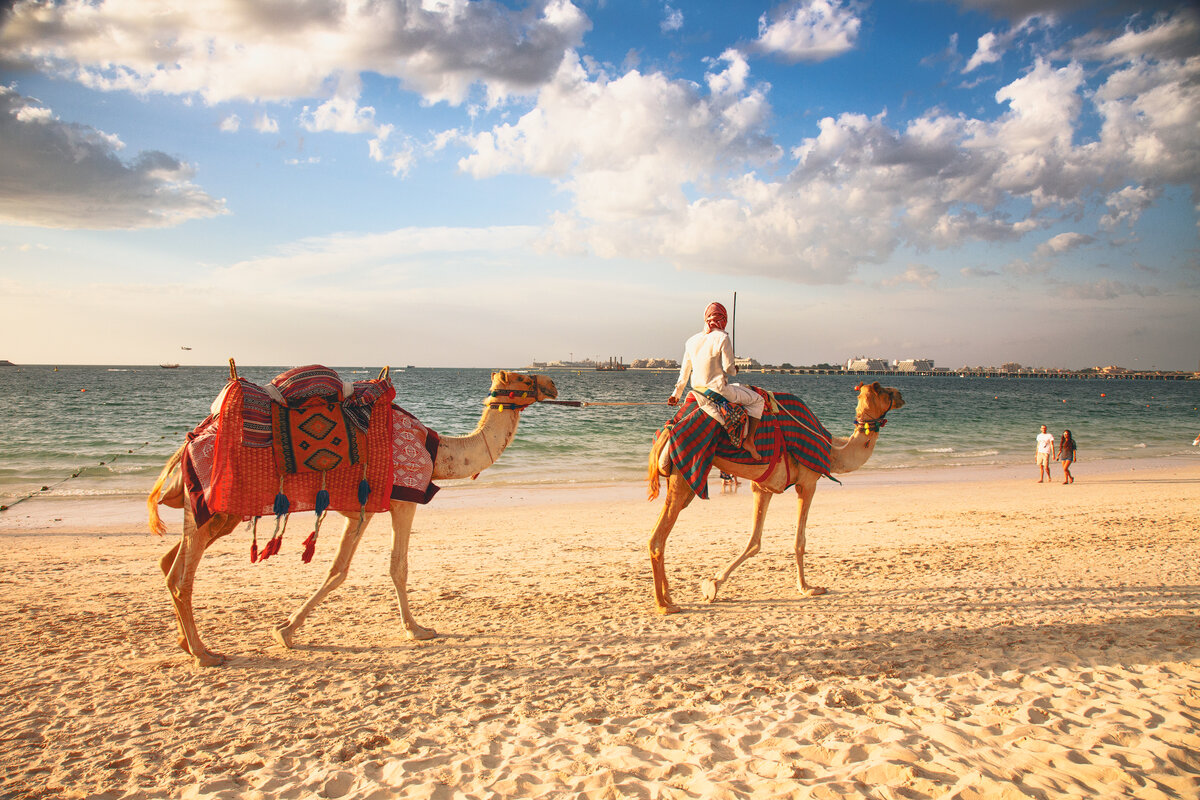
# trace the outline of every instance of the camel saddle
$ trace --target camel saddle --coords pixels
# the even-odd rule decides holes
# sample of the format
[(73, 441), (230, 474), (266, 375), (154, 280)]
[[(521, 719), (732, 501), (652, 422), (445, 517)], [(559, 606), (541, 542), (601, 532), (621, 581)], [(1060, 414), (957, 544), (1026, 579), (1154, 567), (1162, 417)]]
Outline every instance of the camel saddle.
[[(754, 439), (755, 447), (765, 460), (763, 478), (787, 455), (791, 455), (802, 465), (821, 475), (836, 481), (830, 472), (831, 438), (829, 433), (803, 401), (790, 394), (768, 392), (758, 387), (750, 387), (765, 397), (764, 413)], [(673, 418), (663, 426), (669, 436), (667, 447), (671, 463), (681, 474), (696, 495), (702, 499), (708, 499), (708, 477), (714, 457), (743, 464), (759, 464), (743, 449), (741, 441), (734, 443), (722, 424), (701, 408), (693, 392), (689, 392)]]
[[(286, 497), (289, 512), (316, 509), (318, 493), (327, 490), (331, 509), (341, 511), (387, 511), (392, 497), (395, 466), (393, 462), (394, 421), (401, 415), (410, 426), (424, 428), (391, 404), (396, 392), (388, 378), (357, 382), (343, 381), (334, 370), (316, 364), (285, 371), (263, 387), (240, 377), (232, 377), (214, 403), (211, 416), (190, 434), (185, 468), (191, 473), (190, 488), (200, 490), (206, 512), (233, 513), (248, 518), (276, 513), (278, 495)], [(436, 449), (436, 433), (431, 440)]]

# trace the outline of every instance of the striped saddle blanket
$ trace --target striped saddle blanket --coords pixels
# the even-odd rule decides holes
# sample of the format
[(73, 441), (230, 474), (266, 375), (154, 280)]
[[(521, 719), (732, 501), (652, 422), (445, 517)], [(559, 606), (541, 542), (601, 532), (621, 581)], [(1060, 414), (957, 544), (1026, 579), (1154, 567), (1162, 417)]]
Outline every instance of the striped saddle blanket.
[[(790, 454), (803, 465), (817, 473), (835, 480), (830, 473), (831, 435), (802, 400), (790, 394), (773, 394), (756, 387), (751, 387), (765, 397), (765, 410), (754, 439), (755, 448), (770, 463), (763, 466), (764, 476), (782, 459), (784, 453)], [(672, 464), (684, 477), (696, 495), (702, 499), (708, 499), (707, 482), (713, 459), (717, 457), (742, 464), (756, 463), (740, 445), (734, 445), (720, 423), (700, 408), (690, 391), (672, 420), (664, 427), (669, 431), (668, 454)]]

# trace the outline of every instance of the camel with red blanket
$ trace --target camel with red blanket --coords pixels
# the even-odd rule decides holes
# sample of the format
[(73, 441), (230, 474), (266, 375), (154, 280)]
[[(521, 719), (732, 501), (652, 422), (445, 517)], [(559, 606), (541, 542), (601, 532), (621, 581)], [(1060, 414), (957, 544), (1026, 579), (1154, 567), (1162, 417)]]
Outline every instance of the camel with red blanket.
[[(766, 410), (754, 443), (767, 462), (749, 463), (744, 450), (730, 446), (728, 441), (697, 456), (694, 445), (704, 438), (697, 427), (709, 424), (709, 416), (694, 406), (694, 397), (657, 436), (649, 457), (649, 496), (653, 501), (659, 494), (661, 476), (668, 476), (666, 499), (649, 542), (657, 611), (665, 615), (682, 611), (671, 599), (664, 561), (666, 541), (681, 512), (697, 494), (707, 498), (706, 481), (710, 467), (752, 482), (754, 497), (754, 526), (744, 550), (718, 575), (702, 581), (702, 593), (706, 602), (714, 602), (719, 589), (739, 565), (759, 552), (766, 512), (771, 498), (794, 484), (799, 500), (798, 523), (794, 547), (799, 591), (805, 596), (823, 595), (825, 588), (808, 584), (804, 573), (805, 525), (819, 477), (851, 472), (861, 467), (872, 455), (887, 413), (904, 405), (900, 391), (874, 383), (855, 386), (858, 396), (854, 430), (850, 438), (832, 437), (797, 397), (768, 394)], [(690, 452), (681, 442), (693, 445)], [(677, 435), (687, 425), (686, 435)]]
[[(436, 489), (432, 480), (470, 478), (493, 464), (514, 438), (521, 410), (538, 401), (557, 397), (557, 389), (548, 377), (496, 371), (480, 422), (471, 434), (461, 437), (437, 436), (390, 402), (394, 394), (389, 380), (378, 411), (372, 411), (366, 435), (357, 435), (363, 453), (367, 453), (381, 418), (386, 420), (381, 436), (398, 461), (402, 451), (417, 460), (426, 459), (423, 480), (402, 486), (398, 477), (393, 484), (391, 459), (386, 466), (354, 466), (352, 487), (363, 476), (357, 496), (345, 501), (334, 477), (275, 473), (281, 490), (276, 497), (276, 513), (286, 486), (315, 488), (319, 484), (328, 509), (342, 513), (347, 519), (333, 562), (321, 586), (272, 634), (278, 643), (290, 649), (294, 635), (311, 612), (346, 579), (353, 555), (374, 512), (390, 511), (393, 532), (390, 571), (407, 636), (418, 641), (437, 636), (435, 631), (417, 624), (409, 608), (407, 591), (408, 545), (417, 504), (429, 501)], [(257, 519), (270, 514), (270, 505), (260, 511), (261, 499), (237, 506), (229, 499), (210, 505), (221, 472), (215, 452), (241, 452), (245, 460), (225, 469), (225, 493), (230, 496), (252, 481), (250, 475), (238, 475), (238, 464), (272, 459), (268, 430), (273, 428), (277, 439), (284, 427), (277, 422), (280, 411), (270, 413), (262, 432), (242, 425), (209, 448), (209, 455), (193, 453), (220, 416), (215, 412), (169, 460), (147, 498), (151, 529), (160, 535), (166, 531), (157, 511), (158, 503), (184, 509), (183, 538), (159, 560), (173, 602), (181, 647), (201, 666), (221, 665), (226, 657), (208, 649), (201, 640), (193, 615), (192, 594), (197, 567), (207, 547), (248, 519), (255, 519), (255, 540), (250, 559), (257, 562), (277, 552), (282, 537), (276, 517), (276, 533), (260, 553), (257, 547)], [(311, 493), (291, 498), (290, 511), (316, 510), (318, 522), (323, 515), (322, 499), (312, 500)], [(258, 388), (238, 378), (231, 368), (231, 380), (218, 403), (229, 394)], [(382, 491), (363, 491), (368, 475), (383, 468), (383, 482)], [(246, 440), (257, 434), (268, 440), (266, 454), (245, 447)], [(305, 560), (311, 557), (316, 530), (305, 543)], [(242, 419), (225, 405), (223, 417)], [(284, 498), (282, 516), (286, 519), (290, 501)], [(208, 480), (196, 479), (208, 468)]]

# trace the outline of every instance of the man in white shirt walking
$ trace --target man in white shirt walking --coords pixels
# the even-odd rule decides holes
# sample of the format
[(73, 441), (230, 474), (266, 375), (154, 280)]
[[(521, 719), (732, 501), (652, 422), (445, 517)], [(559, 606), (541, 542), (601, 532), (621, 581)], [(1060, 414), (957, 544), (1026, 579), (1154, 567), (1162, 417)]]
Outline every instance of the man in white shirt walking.
[(667, 402), (672, 406), (677, 405), (691, 378), (691, 388), (702, 392), (707, 389), (717, 392), (729, 401), (744, 407), (749, 417), (747, 433), (743, 438), (743, 448), (757, 461), (763, 460), (754, 446), (753, 439), (763, 413), (764, 403), (762, 396), (752, 389), (729, 381), (737, 372), (731, 338), (725, 330), (728, 313), (722, 304), (714, 302), (707, 307), (704, 314), (704, 329), (687, 340), (679, 378), (672, 394)]
[(1055, 443), (1054, 436), (1047, 432), (1047, 426), (1042, 425), (1037, 440), (1035, 459), (1039, 467), (1039, 484), (1050, 478), (1050, 462), (1054, 457), (1054, 447)]

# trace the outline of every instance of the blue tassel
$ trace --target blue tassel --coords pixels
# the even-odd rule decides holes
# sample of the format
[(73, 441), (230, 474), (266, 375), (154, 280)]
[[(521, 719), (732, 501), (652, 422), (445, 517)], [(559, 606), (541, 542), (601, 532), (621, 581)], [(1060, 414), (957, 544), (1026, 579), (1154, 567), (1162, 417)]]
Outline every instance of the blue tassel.
[(360, 481), (358, 488), (358, 498), (360, 505), (365, 505), (370, 494), (370, 488), (369, 483), (365, 478)]
[(318, 517), (322, 515), (328, 508), (330, 503), (330, 496), (327, 490), (322, 489), (316, 494), (315, 505), (315, 512)]
[(274, 512), (277, 517), (287, 513), (290, 505), (288, 498), (281, 492), (276, 495), (274, 502)]

